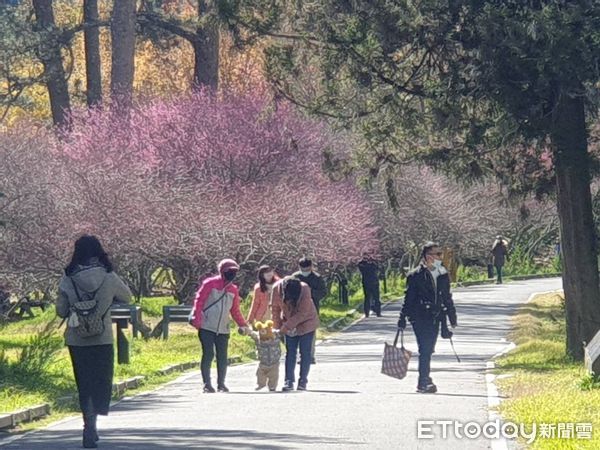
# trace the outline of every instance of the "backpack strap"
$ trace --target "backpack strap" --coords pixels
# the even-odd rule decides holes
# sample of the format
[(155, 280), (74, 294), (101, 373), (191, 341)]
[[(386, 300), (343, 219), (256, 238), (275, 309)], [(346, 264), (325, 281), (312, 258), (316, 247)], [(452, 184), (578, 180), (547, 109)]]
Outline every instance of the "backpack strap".
[(77, 286), (72, 277), (69, 277), (70, 280), (75, 292), (77, 299), (78, 302), (80, 302), (82, 301)]
[[(74, 289), (77, 297), (78, 302), (82, 302), (77, 286), (72, 277), (69, 277), (69, 278)], [(108, 276), (108, 272), (104, 277), (101, 283), (97, 289), (92, 293), (92, 299), (94, 299), (95, 301), (95, 297), (97, 293), (103, 285), (106, 280)], [(113, 302), (111, 300), (108, 307), (101, 317), (103, 321), (105, 317), (110, 310)], [(73, 307), (71, 305), (71, 311), (73, 311)], [(65, 322), (66, 318), (62, 321)], [(98, 302), (96, 301), (97, 306)]]
[[(70, 280), (75, 292), (78, 302), (81, 302), (82, 300), (78, 289), (77, 286), (72, 277), (69, 277)], [(101, 283), (95, 291), (91, 292), (92, 296), (92, 299), (94, 299), (97, 293), (101, 288), (106, 280), (108, 276), (108, 274), (106, 274), (103, 279)]]

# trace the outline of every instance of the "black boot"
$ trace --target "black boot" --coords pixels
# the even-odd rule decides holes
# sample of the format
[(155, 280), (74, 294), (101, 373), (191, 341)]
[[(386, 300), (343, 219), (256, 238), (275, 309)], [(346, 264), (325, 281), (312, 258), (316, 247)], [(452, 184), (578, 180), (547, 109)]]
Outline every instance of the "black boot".
[(99, 441), (99, 436), (97, 430), (97, 414), (93, 414), (91, 417), (91, 426), (93, 431), (94, 439), (95, 442)]
[(82, 444), (83, 448), (97, 448), (97, 436), (95, 424), (96, 416), (92, 414), (83, 416), (84, 421), (83, 438), (83, 442)]

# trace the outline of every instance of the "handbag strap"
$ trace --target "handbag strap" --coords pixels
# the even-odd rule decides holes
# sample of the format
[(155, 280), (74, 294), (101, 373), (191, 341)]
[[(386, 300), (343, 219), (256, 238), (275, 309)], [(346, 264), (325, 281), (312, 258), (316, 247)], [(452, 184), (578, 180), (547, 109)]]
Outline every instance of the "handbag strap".
[(232, 283), (230, 282), (229, 282), (225, 284), (223, 288), (224, 289), (222, 295), (215, 301), (201, 310), (204, 312), (211, 308), (220, 302), (228, 293), (226, 289)]
[(402, 329), (398, 328), (395, 337), (393, 346), (396, 347), (398, 342), (398, 338), (400, 337), (401, 343), (401, 348), (404, 348), (404, 334)]

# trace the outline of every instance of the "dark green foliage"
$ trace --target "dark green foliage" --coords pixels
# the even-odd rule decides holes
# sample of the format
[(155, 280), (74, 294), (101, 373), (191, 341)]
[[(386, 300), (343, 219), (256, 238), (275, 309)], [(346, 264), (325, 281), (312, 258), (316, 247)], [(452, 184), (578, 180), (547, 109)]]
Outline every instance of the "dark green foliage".
[[(467, 183), (487, 176), (499, 179), (511, 194), (535, 193), (539, 198), (556, 188), (565, 269), (564, 282), (567, 299), (567, 350), (574, 358), (583, 359), (582, 345), (596, 333), (600, 315), (597, 261), (590, 193), (590, 159), (588, 151), (589, 125), (597, 114), (600, 71), (600, 2), (592, 0), (485, 1), (475, 0), (432, 0), (416, 2), (409, 0), (334, 0), (282, 2), (262, 0), (221, 0), (228, 21), (239, 28), (276, 38), (266, 53), (267, 71), (279, 95), (315, 113), (320, 114), (360, 133), (365, 138), (359, 164), (372, 178), (409, 163), (423, 163)], [(279, 5), (281, 14), (276, 24), (270, 19), (258, 25), (252, 23), (269, 3)]]
[[(591, 1), (437, 1), (419, 2), (388, 0), (366, 1), (277, 2), (272, 0), (220, 1), (223, 15), (240, 30), (279, 37), (266, 51), (268, 72), (281, 95), (360, 132), (365, 138), (365, 150), (376, 173), (382, 165), (417, 160), (467, 181), (489, 175), (497, 176), (514, 192), (534, 192), (541, 195), (553, 189), (552, 160), (548, 140), (553, 127), (551, 114), (560, 95), (595, 97), (600, 49), (600, 3)], [(258, 11), (271, 11), (261, 23)], [(279, 21), (272, 20), (274, 12), (279, 12)]]

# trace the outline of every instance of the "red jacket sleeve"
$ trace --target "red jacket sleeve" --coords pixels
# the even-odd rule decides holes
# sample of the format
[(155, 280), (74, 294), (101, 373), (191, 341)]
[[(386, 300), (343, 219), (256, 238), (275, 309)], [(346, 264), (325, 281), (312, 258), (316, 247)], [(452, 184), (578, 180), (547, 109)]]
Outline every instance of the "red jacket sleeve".
[(233, 303), (230, 312), (232, 317), (239, 327), (243, 327), (248, 325), (242, 314), (240, 308), (240, 304), (241, 300), (239, 294), (238, 288), (235, 288), (234, 297)]
[(195, 298), (192, 311), (192, 318), (191, 325), (197, 329), (201, 329), (201, 313), (207, 298), (208, 298), (211, 288), (207, 280), (205, 280), (200, 287), (197, 292)]
[(256, 318), (257, 313), (259, 308), (260, 300), (259, 292), (261, 287), (257, 286), (254, 289), (253, 294), (253, 298), (251, 306), (250, 312), (247, 319), (248, 323), (252, 323)]
[(282, 310), (280, 290), (280, 283), (276, 283), (273, 289), (272, 296), (272, 313), (273, 327), (276, 329), (280, 329), (282, 324)]

